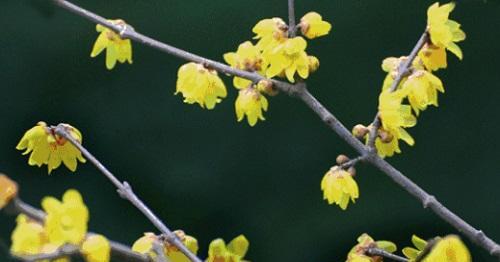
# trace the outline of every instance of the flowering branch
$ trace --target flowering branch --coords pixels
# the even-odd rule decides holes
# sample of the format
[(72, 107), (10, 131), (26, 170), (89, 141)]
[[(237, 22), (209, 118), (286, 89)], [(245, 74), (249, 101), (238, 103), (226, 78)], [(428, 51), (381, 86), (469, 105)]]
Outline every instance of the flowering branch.
[(72, 144), (104, 175), (118, 188), (118, 192), (121, 197), (129, 201), (146, 216), (159, 231), (163, 234), (166, 241), (167, 241), (176, 247), (187, 257), (194, 262), (201, 262), (201, 260), (185, 246), (175, 233), (174, 233), (154, 214), (150, 208), (146, 206), (143, 202), (133, 191), (131, 186), (126, 181), (122, 182), (115, 177), (111, 172), (72, 136), (68, 133), (67, 126), (63, 124), (59, 124), (58, 126), (52, 127), (56, 133), (67, 140)]
[[(121, 37), (130, 39), (166, 53), (186, 60), (202, 64), (207, 67), (211, 68), (223, 73), (248, 79), (257, 82), (261, 80), (267, 80), (272, 82), (274, 87), (283, 92), (289, 95), (297, 97), (319, 116), (321, 120), (335, 132), (362, 156), (366, 156), (366, 161), (376, 167), (388, 176), (401, 187), (421, 202), (425, 208), (429, 208), (440, 217), (465, 235), (473, 242), (480, 246), (494, 256), (500, 258), (500, 246), (490, 238), (486, 236), (484, 232), (476, 229), (448, 209), (433, 196), (429, 194), (408, 178), (386, 161), (376, 155), (370, 147), (365, 147), (362, 143), (352, 136), (350, 131), (309, 92), (305, 83), (301, 82), (295, 84), (291, 84), (281, 81), (273, 79), (268, 79), (254, 72), (250, 72), (233, 68), (226, 65), (191, 53), (156, 40), (135, 31), (131, 26), (125, 25), (116, 25), (109, 22), (105, 19), (76, 5), (64, 0), (51, 0), (57, 5), (77, 15), (87, 19), (95, 23), (103, 25), (120, 34)], [(420, 39), (416, 46), (417, 52), (427, 39), (427, 32)], [(127, 184), (123, 183), (125, 189)]]
[[(24, 214), (29, 217), (42, 223), (45, 219), (46, 214), (42, 211), (24, 202), (20, 198), (15, 198), (10, 201), (7, 207), (6, 205), (5, 211), (11, 214), (17, 215), (18, 214)], [(120, 261), (127, 262), (151, 262), (150, 258), (146, 256), (139, 253), (133, 251), (127, 246), (117, 242), (109, 241), (111, 249), (113, 255), (120, 259)], [(40, 258), (37, 254), (37, 259), (33, 259), (33, 256), (28, 257), (24, 256), (13, 256), (17, 259), (25, 261), (32, 261), (40, 259), (47, 259), (46, 257)], [(95, 235), (95, 233), (88, 232), (87, 236)], [(65, 251), (57, 250), (56, 252), (63, 252)], [(72, 254), (76, 254), (76, 251), (72, 253)], [(48, 254), (53, 255), (54, 253)]]
[(400, 262), (407, 262), (410, 261), (406, 258), (393, 254), (382, 249), (376, 248), (370, 248), (365, 251), (365, 253), (366, 255), (371, 256), (378, 256)]
[(289, 20), (288, 27), (288, 32), (290, 37), (295, 37), (296, 33), (295, 8), (295, 0), (288, 0), (288, 14)]

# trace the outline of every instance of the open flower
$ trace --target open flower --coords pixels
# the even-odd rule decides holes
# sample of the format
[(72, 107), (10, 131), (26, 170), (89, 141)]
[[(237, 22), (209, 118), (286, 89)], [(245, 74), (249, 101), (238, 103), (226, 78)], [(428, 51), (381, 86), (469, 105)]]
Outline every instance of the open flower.
[(442, 83), (440, 79), (431, 73), (427, 71), (423, 70), (417, 70), (412, 73), (404, 83), (402, 87), (403, 92), (407, 93), (407, 97), (410, 104), (412, 108), (418, 117), (418, 115), (420, 110), (425, 110), (429, 104), (430, 105), (438, 106), (438, 100), (437, 91), (444, 93), (444, 88)]
[[(121, 63), (127, 62), (132, 65), (132, 48), (130, 39), (123, 39), (116, 33), (112, 30), (99, 24), (96, 27), (97, 32), (101, 32), (100, 33), (94, 45), (91, 53), (91, 57), (95, 57), (101, 53), (106, 48), (106, 66), (109, 70), (113, 69), (117, 61)], [(127, 26), (123, 20), (117, 19), (119, 20), (107, 20), (116, 25)]]
[(219, 238), (214, 240), (210, 243), (209, 248), (207, 262), (238, 262), (242, 261), (248, 250), (249, 242), (244, 235), (240, 235), (235, 238), (226, 246), (224, 240)]
[(460, 28), (460, 24), (453, 20), (449, 20), (449, 15), (453, 10), (455, 6), (453, 2), (446, 4), (440, 6), (438, 2), (436, 2), (428, 8), (427, 14), (428, 16), (428, 30), (432, 44), (438, 47), (445, 48), (454, 54), (460, 59), (462, 59), (463, 55), (461, 50), (459, 46), (454, 43), (459, 42), (464, 40), (466, 36), (464, 32)]
[(379, 99), (379, 108), (378, 108), (383, 128), (387, 130), (395, 130), (401, 127), (413, 127), (416, 123), (416, 119), (413, 115), (411, 111), (411, 107), (408, 105), (403, 105), (402, 100), (405, 94), (399, 90), (394, 92), (384, 91), (380, 94)]
[(413, 235), (411, 239), (412, 242), (415, 247), (406, 247), (402, 249), (403, 254), (410, 260), (408, 261), (415, 261), (419, 255), (423, 252), (427, 245), (427, 241), (426, 241), (415, 235)]
[(267, 111), (268, 107), (268, 102), (265, 96), (260, 93), (255, 87), (251, 86), (240, 90), (237, 98), (235, 102), (235, 110), (238, 122), (243, 120), (246, 115), (249, 126), (254, 126), (258, 120), (265, 120), (263, 115), (263, 111)]
[(45, 197), (42, 201), (42, 207), (47, 214), (44, 227), (48, 238), (50, 242), (59, 246), (68, 243), (77, 245), (81, 243), (87, 232), (87, 225), (89, 218), (89, 213), (87, 208), (83, 201), (82, 197), (78, 191), (69, 189), (65, 192), (61, 201), (58, 200), (52, 197)]
[(311, 39), (323, 36), (328, 34), (331, 29), (331, 25), (329, 22), (322, 20), (322, 16), (315, 12), (309, 12), (301, 18), (299, 25), (302, 33), (307, 38)]
[(44, 236), (44, 230), (43, 225), (30, 219), (26, 215), (22, 214), (16, 218), (17, 225), (13, 232), (11, 237), (12, 243), (10, 251), (14, 254), (21, 255), (32, 255), (40, 253), (40, 251), (45, 241)]
[(175, 94), (182, 93), (185, 103), (191, 104), (198, 103), (202, 108), (213, 109), (217, 103), (221, 102), (221, 98), (226, 97), (227, 93), (225, 85), (218, 76), (216, 71), (207, 69), (202, 65), (191, 62), (186, 64), (185, 64), (179, 68)]
[(447, 67), (447, 56), (445, 48), (436, 46), (431, 43), (426, 43), (420, 51), (419, 50), (418, 56), (421, 60), (427, 70), (431, 71), (435, 71), (439, 69)]
[[(45, 122), (39, 122), (37, 125), (26, 132), (16, 147), (19, 150), (26, 150), (23, 154), (27, 154), (31, 153), (28, 164), (40, 166), (44, 164), (48, 165), (48, 173), (50, 174), (52, 170), (58, 168), (62, 162), (70, 171), (75, 171), (77, 166), (77, 160), (83, 163), (86, 162), (78, 149), (65, 139), (55, 134), (53, 130), (47, 126)], [(81, 143), (82, 141), (82, 136), (79, 130), (65, 123), (65, 125), (71, 136)]]
[(270, 78), (284, 73), (290, 82), (295, 82), (295, 73), (297, 72), (301, 78), (306, 79), (309, 75), (309, 58), (305, 50), (307, 46), (307, 42), (301, 37), (296, 37), (291, 39), (287, 39), (284, 43), (278, 46), (267, 56), (265, 56), (270, 65), (266, 72), (266, 76)]
[[(257, 72), (263, 75), (264, 74), (264, 70), (267, 66), (264, 61), (260, 51), (258, 47), (253, 45), (250, 41), (243, 42), (245, 43), (240, 44), (236, 52), (229, 52), (224, 55), (224, 59), (231, 67), (252, 72)], [(253, 81), (238, 77), (234, 77), (233, 81), (233, 85), (238, 89), (245, 88), (252, 84)]]
[(432, 249), (430, 253), (421, 261), (425, 262), (470, 262), (472, 261), (470, 253), (467, 248), (457, 235), (450, 235), (443, 238), (439, 239)]
[(257, 46), (261, 51), (268, 50), (273, 48), (287, 38), (287, 32), (288, 28), (285, 22), (280, 18), (271, 18), (269, 19), (265, 19), (261, 20), (254, 26), (252, 30), (256, 35), (253, 39), (259, 39)]
[[(147, 254), (155, 259), (156, 255), (153, 250), (153, 246), (155, 241), (160, 241), (156, 235), (152, 233), (145, 233), (144, 236), (135, 241), (132, 247), (133, 251), (143, 254)], [(163, 247), (164, 254), (168, 259), (169, 261), (176, 262), (189, 262), (190, 260), (179, 250), (174, 246), (166, 242)], [(193, 253), (196, 254), (198, 250), (198, 244), (197, 239), (193, 237), (185, 234), (182, 230), (175, 230), (174, 232), (188, 249)]]
[(85, 258), (87, 262), (110, 262), (110, 253), (111, 249), (109, 241), (105, 237), (101, 235), (91, 235), (86, 238), (81, 247), (81, 253)]
[(351, 249), (348, 255), (346, 262), (377, 262), (382, 261), (380, 257), (374, 256), (369, 256), (364, 253), (370, 248), (376, 248), (381, 249), (387, 252), (391, 253), (396, 252), (397, 248), (395, 244), (391, 242), (383, 240), (379, 241), (376, 241), (367, 234), (365, 233), (357, 238), (358, 243)]
[[(401, 153), (399, 145), (399, 140), (405, 141), (408, 145), (413, 146), (415, 142), (409, 133), (402, 127), (397, 127), (399, 128), (386, 130), (382, 128), (379, 129), (378, 135), (375, 141), (375, 146), (377, 150), (378, 155), (383, 158), (387, 156), (390, 157), (394, 155), (394, 153)], [(368, 140), (368, 135), (366, 135), (366, 140)]]
[(323, 198), (328, 201), (328, 204), (332, 204), (334, 203), (340, 206), (344, 210), (346, 209), (350, 199), (354, 203), (359, 196), (359, 191), (358, 186), (356, 182), (353, 178), (351, 174), (344, 170), (339, 168), (338, 166), (334, 166), (325, 174), (321, 182), (321, 189), (323, 192)]

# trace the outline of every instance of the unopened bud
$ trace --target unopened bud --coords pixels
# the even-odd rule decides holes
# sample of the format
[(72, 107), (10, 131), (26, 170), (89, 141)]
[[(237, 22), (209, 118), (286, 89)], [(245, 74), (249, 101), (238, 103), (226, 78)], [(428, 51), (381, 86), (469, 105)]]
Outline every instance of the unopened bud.
[(369, 133), (369, 129), (363, 125), (361, 124), (357, 124), (352, 130), (353, 135), (357, 138), (359, 139), (363, 139), (365, 136), (365, 135)]
[(392, 134), (382, 129), (379, 129), (378, 133), (378, 137), (380, 138), (383, 143), (388, 143), (392, 141), (393, 139), (394, 138)]
[(0, 209), (1, 209), (7, 205), (13, 198), (17, 196), (18, 188), (16, 183), (10, 179), (5, 175), (0, 175)]
[(342, 165), (344, 163), (349, 161), (350, 159), (345, 155), (341, 154), (337, 156), (336, 161), (336, 162), (338, 165)]
[(271, 81), (267, 80), (260, 80), (257, 85), (257, 89), (261, 92), (271, 96), (274, 96), (278, 94), (278, 90), (273, 87), (273, 83)]
[(308, 56), (308, 60), (309, 70), (310, 72), (314, 72), (319, 68), (320, 64), (319, 59), (317, 57), (313, 56)]

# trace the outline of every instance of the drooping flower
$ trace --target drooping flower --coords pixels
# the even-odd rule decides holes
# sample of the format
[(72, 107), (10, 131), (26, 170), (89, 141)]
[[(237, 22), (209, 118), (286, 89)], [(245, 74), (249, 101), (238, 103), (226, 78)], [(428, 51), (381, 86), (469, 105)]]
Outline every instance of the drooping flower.
[(287, 38), (287, 32), (288, 28), (285, 22), (280, 18), (276, 18), (265, 19), (261, 20), (254, 26), (252, 30), (256, 35), (253, 39), (259, 39), (257, 46), (259, 50), (263, 51), (268, 50), (273, 48)]
[(291, 39), (288, 39), (282, 44), (273, 49), (273, 51), (267, 56), (265, 56), (270, 65), (266, 72), (266, 76), (270, 78), (284, 73), (290, 82), (295, 82), (295, 73), (297, 72), (300, 77), (304, 79), (308, 78), (309, 74), (309, 58), (305, 50), (307, 46), (307, 42), (301, 37), (295, 37)]
[[(375, 146), (377, 150), (378, 155), (383, 158), (392, 156), (396, 153), (401, 153), (399, 145), (399, 140), (405, 141), (408, 145), (413, 146), (415, 142), (409, 133), (402, 127), (398, 127), (397, 129), (393, 129), (385, 130), (384, 128), (380, 128), (378, 133), (379, 133), (375, 141)], [(366, 135), (364, 139), (368, 140), (368, 135)]]
[(413, 235), (411, 239), (412, 242), (415, 247), (404, 247), (402, 251), (405, 256), (410, 260), (408, 261), (415, 261), (419, 255), (423, 252), (426, 247), (428, 243), (426, 241), (415, 235)]
[[(96, 31), (100, 33), (94, 45), (91, 53), (91, 57), (95, 57), (101, 53), (106, 48), (106, 66), (109, 70), (113, 69), (117, 61), (121, 63), (127, 62), (132, 65), (132, 48), (130, 39), (122, 39), (119, 34), (116, 33), (112, 30), (99, 24), (96, 27)], [(116, 25), (127, 26), (124, 20), (118, 19), (116, 20), (107, 20)]]
[[(64, 138), (58, 135), (43, 122), (39, 122), (37, 125), (26, 132), (16, 147), (19, 150), (26, 150), (23, 154), (31, 153), (28, 164), (40, 166), (44, 164), (48, 165), (48, 173), (50, 174), (52, 170), (58, 168), (62, 162), (70, 171), (75, 171), (77, 166), (77, 160), (83, 163), (87, 161), (82, 156), (79, 150)], [(82, 141), (82, 136), (79, 130), (67, 124), (65, 125), (71, 136), (81, 143)]]
[(438, 98), (437, 91), (444, 93), (444, 88), (442, 83), (440, 79), (431, 73), (425, 70), (417, 70), (412, 73), (404, 83), (402, 87), (403, 92), (407, 94), (408, 100), (412, 108), (418, 117), (420, 110), (425, 110), (428, 105), (438, 106)]
[(0, 175), (0, 209), (1, 209), (7, 205), (13, 198), (17, 196), (18, 190), (17, 184), (6, 176), (7, 175)]
[(440, 6), (438, 2), (436, 2), (428, 8), (427, 14), (428, 16), (428, 30), (430, 37), (431, 42), (436, 46), (441, 48), (445, 48), (454, 54), (460, 59), (462, 59), (463, 55), (461, 50), (459, 46), (454, 43), (458, 42), (463, 41), (466, 36), (464, 32), (460, 29), (460, 24), (453, 20), (449, 19), (449, 15), (453, 10), (455, 6), (453, 2), (446, 4)]
[(17, 224), (11, 236), (12, 243), (10, 251), (14, 254), (21, 255), (32, 255), (40, 253), (40, 251), (45, 241), (44, 236), (44, 230), (43, 225), (30, 219), (24, 214), (19, 214), (16, 220)]
[(217, 103), (221, 102), (221, 98), (225, 98), (227, 94), (226, 88), (223, 82), (218, 76), (216, 71), (207, 69), (202, 65), (191, 62), (186, 64), (185, 64), (179, 68), (175, 94), (182, 93), (185, 103), (191, 104), (198, 103), (202, 108), (213, 109)]
[(328, 34), (331, 29), (331, 25), (329, 22), (322, 20), (322, 16), (315, 12), (309, 12), (301, 18), (301, 22), (299, 24), (302, 34), (307, 38), (311, 39), (323, 36)]
[(249, 246), (249, 242), (244, 235), (240, 235), (235, 238), (226, 246), (224, 240), (219, 238), (214, 240), (210, 243), (209, 248), (207, 262), (238, 262), (242, 261), (248, 250)]
[[(247, 41), (241, 44), (240, 44), (236, 52), (229, 52), (224, 55), (224, 60), (230, 65), (235, 68), (252, 72), (257, 72), (263, 75), (264, 74), (264, 70), (267, 66), (265, 61), (258, 47), (253, 45), (250, 41)], [(246, 88), (252, 84), (253, 81), (238, 77), (234, 77), (233, 81), (233, 85), (238, 89)]]
[(268, 102), (265, 96), (260, 93), (257, 89), (252, 86), (247, 88), (240, 90), (237, 98), (235, 102), (235, 110), (238, 121), (242, 121), (246, 114), (248, 123), (250, 126), (254, 126), (258, 120), (265, 120), (263, 115), (263, 111), (267, 111), (268, 107)]
[(445, 48), (436, 46), (431, 43), (426, 43), (420, 51), (419, 50), (418, 57), (420, 58), (426, 69), (432, 72), (433, 71), (447, 67), (447, 56)]
[(367, 234), (365, 233), (357, 238), (358, 243), (351, 249), (348, 255), (346, 262), (377, 262), (382, 261), (380, 257), (374, 256), (369, 256), (364, 253), (370, 248), (376, 248), (381, 249), (387, 252), (391, 253), (396, 252), (397, 248), (395, 244), (389, 241), (382, 240), (380, 241), (376, 241)]
[(382, 123), (382, 127), (386, 130), (396, 130), (400, 127), (413, 127), (416, 123), (416, 119), (413, 115), (411, 111), (411, 107), (408, 105), (403, 105), (402, 100), (405, 94), (399, 90), (394, 92), (384, 91), (380, 93), (379, 100), (379, 115)]
[(59, 246), (68, 243), (77, 245), (82, 242), (87, 232), (87, 225), (89, 218), (89, 213), (87, 208), (83, 201), (82, 197), (78, 191), (70, 189), (65, 192), (61, 201), (52, 197), (45, 197), (42, 201), (42, 206), (47, 215), (45, 221), (44, 229), (47, 235), (49, 242)]
[(323, 198), (328, 201), (328, 204), (335, 204), (339, 205), (341, 209), (345, 210), (347, 207), (350, 199), (354, 203), (359, 196), (359, 191), (358, 186), (356, 182), (353, 178), (351, 174), (335, 165), (325, 174), (321, 182), (321, 189), (323, 192)]
[(110, 262), (110, 253), (111, 249), (109, 241), (105, 237), (101, 235), (91, 235), (86, 238), (81, 247), (81, 252), (85, 258), (87, 262)]
[[(155, 234), (151, 233), (145, 233), (144, 236), (135, 241), (132, 247), (133, 251), (143, 254), (147, 254), (153, 258), (155, 258), (156, 254), (153, 250), (153, 245), (155, 241), (159, 241), (159, 238)], [(176, 262), (189, 262), (190, 260), (179, 250), (174, 246), (166, 242), (163, 246), (164, 255), (168, 258), (169, 261)], [(185, 234), (182, 230), (175, 230), (174, 232), (188, 249), (193, 253), (196, 254), (198, 250), (198, 244), (197, 239), (193, 237)]]
[(425, 262), (472, 262), (470, 252), (458, 236), (450, 235), (443, 238), (439, 239), (432, 249), (430, 253), (421, 261)]

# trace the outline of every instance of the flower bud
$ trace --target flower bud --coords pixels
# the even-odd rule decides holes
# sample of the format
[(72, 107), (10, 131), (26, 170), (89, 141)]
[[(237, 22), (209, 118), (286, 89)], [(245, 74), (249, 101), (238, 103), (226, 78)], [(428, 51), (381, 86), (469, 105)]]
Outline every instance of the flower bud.
[(350, 159), (345, 155), (341, 154), (337, 156), (336, 161), (336, 162), (338, 165), (342, 165), (344, 163), (349, 161)]
[(309, 70), (310, 72), (314, 72), (319, 68), (320, 64), (319, 59), (317, 57), (313, 56), (308, 56), (309, 64)]
[(262, 93), (272, 96), (274, 96), (278, 94), (279, 93), (278, 90), (273, 87), (273, 83), (269, 80), (260, 80), (257, 85), (257, 89)]
[(357, 138), (360, 139), (364, 138), (365, 135), (369, 133), (369, 129), (363, 125), (359, 124), (357, 124), (352, 130), (353, 135)]

